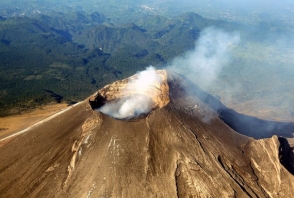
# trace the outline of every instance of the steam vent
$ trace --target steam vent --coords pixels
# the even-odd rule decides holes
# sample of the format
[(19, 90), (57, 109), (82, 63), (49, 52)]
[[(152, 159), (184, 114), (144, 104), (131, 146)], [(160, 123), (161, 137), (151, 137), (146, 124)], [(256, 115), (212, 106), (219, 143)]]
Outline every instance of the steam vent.
[(113, 83), (108, 85), (101, 89), (88, 100), (92, 108), (110, 116), (118, 119), (129, 120), (133, 121), (139, 118), (143, 118), (147, 116), (152, 110), (158, 109), (163, 107), (169, 103), (169, 87), (167, 81), (167, 72), (164, 70), (154, 70), (152, 69), (141, 72), (130, 77)]

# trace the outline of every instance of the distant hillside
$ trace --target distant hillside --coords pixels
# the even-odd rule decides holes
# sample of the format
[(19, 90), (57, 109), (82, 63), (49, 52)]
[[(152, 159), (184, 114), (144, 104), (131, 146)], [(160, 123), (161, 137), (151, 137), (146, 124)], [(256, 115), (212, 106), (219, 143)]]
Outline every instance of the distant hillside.
[(54, 100), (46, 90), (50, 90), (55, 93), (62, 95), (65, 100), (77, 100), (83, 98), (109, 80), (110, 81), (118, 78), (117, 74), (114, 69), (109, 68), (104, 62), (111, 56), (98, 49), (88, 49), (71, 41), (69, 31), (73, 31), (73, 26), (69, 27), (66, 22), (59, 19), (53, 19), (60, 24), (54, 23), (54, 29), (52, 24), (44, 22), (45, 16), (39, 20), (27, 18), (12, 18), (4, 20), (0, 23), (0, 69), (1, 94), (0, 101), (1, 105), (0, 114), (5, 116), (12, 107), (27, 108)]
[(57, 99), (52, 96), (52, 93), (62, 96), (62, 101), (71, 101), (80, 100), (107, 83), (130, 75), (152, 64), (158, 67), (163, 66), (166, 62), (192, 48), (202, 29), (211, 25), (228, 27), (232, 28), (233, 24), (206, 19), (195, 13), (188, 13), (172, 18), (168, 18), (157, 16), (143, 18), (136, 24), (132, 23), (116, 26), (110, 23), (104, 15), (96, 12), (89, 14), (75, 11), (66, 13), (52, 13), (52, 15), (39, 15), (33, 18), (23, 17), (1, 18), (0, 23), (0, 81), (1, 85), (0, 92), (0, 115), (7, 115), (12, 108), (21, 109), (26, 109)]

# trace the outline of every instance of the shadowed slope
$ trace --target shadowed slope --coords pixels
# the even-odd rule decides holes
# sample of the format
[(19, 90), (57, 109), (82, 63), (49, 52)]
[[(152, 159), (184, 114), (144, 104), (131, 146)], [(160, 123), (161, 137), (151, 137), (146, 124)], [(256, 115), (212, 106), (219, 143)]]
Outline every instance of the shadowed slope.
[[(218, 113), (221, 119), (233, 129), (238, 132), (247, 136), (253, 137), (258, 139), (261, 138), (269, 138), (275, 135), (287, 137), (291, 138), (294, 137), (294, 122), (282, 122), (267, 120), (260, 119), (252, 116), (242, 114), (228, 108), (217, 99), (208, 93), (202, 90), (196, 85), (191, 82), (187, 79), (185, 79), (186, 86), (185, 89), (188, 90), (191, 95), (198, 98), (207, 105), (213, 110)], [(181, 78), (185, 78), (182, 75)]]

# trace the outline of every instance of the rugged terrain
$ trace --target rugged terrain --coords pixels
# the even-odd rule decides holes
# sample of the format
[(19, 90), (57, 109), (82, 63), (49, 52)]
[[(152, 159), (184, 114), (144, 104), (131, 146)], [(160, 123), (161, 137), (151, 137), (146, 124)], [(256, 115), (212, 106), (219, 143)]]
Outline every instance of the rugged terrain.
[(186, 92), (187, 86), (192, 86), (187, 80), (175, 74), (169, 74), (168, 81), (170, 102), (165, 106), (150, 112), (147, 117), (133, 121), (117, 120), (92, 109), (89, 101), (91, 97), (58, 114), (53, 115), (42, 122), (21, 132), (0, 141), (0, 197), (151, 197), (291, 197), (294, 193), (293, 160), (293, 150), (286, 139), (276, 136), (258, 140), (239, 134), (223, 122), (223, 118), (226, 114), (215, 110), (212, 102), (208, 102), (194, 93)]

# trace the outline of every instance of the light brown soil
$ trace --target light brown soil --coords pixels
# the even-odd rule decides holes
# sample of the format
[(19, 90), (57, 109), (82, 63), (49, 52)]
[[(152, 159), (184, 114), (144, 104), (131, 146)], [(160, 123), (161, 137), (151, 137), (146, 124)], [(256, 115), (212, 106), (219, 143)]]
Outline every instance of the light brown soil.
[(60, 104), (55, 104), (45, 105), (36, 109), (30, 111), (24, 112), (18, 115), (9, 116), (0, 118), (0, 139), (4, 138), (17, 131), (18, 131), (22, 130), (55, 113), (56, 113), (65, 108), (67, 108), (67, 104), (63, 103), (58, 103)]

